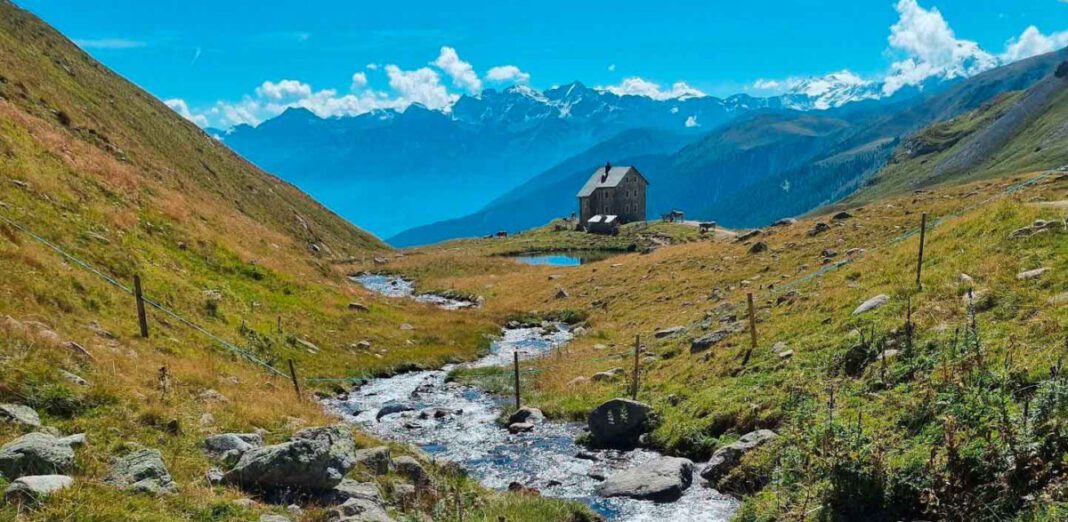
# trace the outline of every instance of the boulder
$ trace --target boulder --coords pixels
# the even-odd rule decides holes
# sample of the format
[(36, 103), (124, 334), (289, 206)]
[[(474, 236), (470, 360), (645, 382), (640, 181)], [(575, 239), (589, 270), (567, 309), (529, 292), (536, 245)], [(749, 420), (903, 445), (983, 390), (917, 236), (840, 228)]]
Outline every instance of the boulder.
[(394, 522), (394, 519), (390, 517), (386, 511), (377, 503), (365, 499), (357, 498), (350, 498), (341, 505), (334, 508), (326, 513), (326, 520), (332, 522)]
[(598, 494), (605, 497), (617, 497), (621, 496), (639, 499), (666, 502), (677, 500), (691, 484), (694, 465), (689, 459), (671, 457), (659, 457), (629, 469), (612, 474), (596, 488)]
[(254, 448), (244, 453), (236, 465), (224, 477), (225, 482), (245, 487), (269, 490), (282, 489), (293, 489), (305, 491), (327, 491), (338, 485), (356, 462), (355, 455), (356, 448), (350, 429), (343, 425), (308, 428), (297, 432), (290, 441), (276, 445)]
[(591, 444), (600, 447), (623, 448), (632, 448), (636, 446), (641, 435), (649, 430), (653, 409), (647, 404), (627, 399), (617, 398), (608, 401), (595, 408), (589, 415), (587, 421), (591, 436)]
[(70, 487), (73, 483), (73, 478), (65, 475), (32, 475), (21, 477), (13, 481), (4, 491), (4, 497), (7, 502), (16, 504), (37, 502), (57, 491)]
[(569, 293), (564, 289), (562, 288), (558, 288), (556, 293), (554, 297), (557, 299), (564, 299), (569, 297)]
[(518, 423), (513, 423), (508, 426), (508, 431), (512, 434), (524, 433), (533, 431), (534, 427), (535, 427), (533, 423), (525, 422), (516, 422)]
[(685, 331), (687, 329), (682, 326), (675, 326), (667, 328), (654, 332), (654, 338), (660, 339), (674, 336)]
[(776, 438), (777, 434), (771, 430), (761, 429), (744, 435), (736, 442), (727, 446), (717, 449), (710, 460), (700, 472), (701, 477), (707, 480), (713, 486), (739, 464), (743, 456), (751, 451)]
[(73, 384), (80, 386), (88, 386), (90, 383), (83, 378), (73, 373), (69, 372), (65, 370), (59, 370), (59, 374), (65, 379)]
[(1022, 281), (1035, 279), (1039, 278), (1046, 273), (1049, 269), (1045, 267), (1035, 269), (1021, 272), (1017, 274), (1016, 279)]
[(162, 460), (161, 452), (154, 449), (140, 449), (120, 458), (114, 463), (102, 481), (106, 484), (124, 490), (155, 494), (176, 493), (178, 488)]
[(759, 229), (754, 229), (745, 233), (737, 235), (735, 239), (738, 242), (743, 242), (756, 237), (760, 235), (763, 232)]
[(744, 323), (739, 321), (730, 324), (725, 327), (695, 339), (691, 343), (690, 352), (694, 354), (702, 352), (709, 349), (722, 341), (731, 334), (740, 331), (744, 328)]
[(812, 229), (809, 230), (807, 234), (809, 236), (815, 236), (830, 230), (830, 226), (825, 223), (819, 222), (814, 225)]
[(35, 410), (27, 406), (17, 404), (3, 403), (0, 406), (0, 423), (8, 423), (17, 424), (30, 427), (40, 427), (41, 424), (39, 416)]
[(236, 462), (246, 452), (251, 449), (263, 446), (263, 441), (261, 436), (256, 433), (227, 433), (208, 437), (204, 442), (205, 452), (212, 457), (228, 462)]
[(794, 224), (798, 221), (793, 218), (784, 218), (776, 221), (771, 225), (775, 227), (789, 226)]
[(867, 300), (857, 307), (852, 313), (854, 315), (858, 315), (878, 308), (889, 302), (889, 296), (885, 294), (881, 294)]
[(511, 414), (508, 419), (508, 423), (509, 425), (517, 423), (535, 423), (544, 420), (544, 415), (540, 409), (525, 406), (520, 408)]
[(757, 254), (761, 253), (766, 252), (769, 248), (767, 244), (761, 241), (758, 241), (751, 246), (748, 251), (751, 254)]
[(390, 472), (391, 464), (391, 452), (389, 447), (385, 446), (376, 447), (358, 450), (355, 453), (355, 465), (361, 465), (369, 470), (376, 475), (384, 475)]
[(339, 504), (347, 501), (353, 498), (357, 498), (380, 504), (384, 501), (383, 500), (378, 485), (372, 482), (360, 482), (350, 479), (345, 479), (333, 489), (330, 494), (330, 501)]
[(393, 459), (393, 466), (397, 473), (404, 477), (417, 486), (423, 487), (431, 485), (431, 477), (417, 460), (409, 456), (402, 456)]
[(841, 211), (832, 216), (832, 220), (839, 221), (849, 219), (853, 217), (850, 213), (845, 211)]
[(361, 303), (357, 302), (352, 302), (348, 304), (348, 309), (353, 311), (364, 312), (369, 312), (369, 308), (365, 305)]
[(73, 468), (75, 455), (72, 446), (79, 444), (77, 438), (59, 438), (47, 433), (33, 432), (18, 438), (0, 447), (0, 474), (10, 479), (33, 475), (45, 475), (68, 472)]
[(382, 406), (376, 414), (376, 420), (379, 420), (383, 417), (394, 414), (409, 411), (414, 411), (413, 407), (401, 403), (391, 402)]

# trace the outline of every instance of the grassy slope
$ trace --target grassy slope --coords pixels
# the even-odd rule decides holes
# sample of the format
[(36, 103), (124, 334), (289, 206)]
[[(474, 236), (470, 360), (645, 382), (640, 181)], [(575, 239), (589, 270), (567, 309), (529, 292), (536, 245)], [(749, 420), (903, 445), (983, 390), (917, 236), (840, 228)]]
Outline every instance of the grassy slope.
[[(482, 334), (496, 330), (492, 322), (475, 314), (449, 314), (415, 303), (378, 298), (345, 282), (342, 262), (389, 253), (381, 242), (345, 222), (291, 186), (251, 166), (147, 94), (107, 70), (39, 20), (4, 1), (0, 3), (0, 215), (21, 224), (128, 286), (134, 274), (142, 274), (147, 295), (224, 339), (250, 349), (258, 357), (281, 368), (292, 358), (303, 376), (346, 376), (389, 371), (411, 363), (437, 365), (447, 360), (474, 356), (485, 344)], [(27, 520), (247, 520), (271, 506), (240, 507), (229, 502), (243, 492), (207, 486), (202, 476), (212, 464), (200, 451), (205, 434), (266, 428), (271, 441), (283, 440), (299, 426), (334, 422), (314, 403), (296, 401), (290, 383), (236, 357), (173, 318), (149, 309), (151, 337), (138, 338), (133, 298), (5, 223), (0, 231), (0, 402), (23, 402), (38, 408), (47, 424), (67, 433), (87, 432), (89, 445), (77, 451), (76, 486), (26, 515)], [(159, 448), (181, 488), (182, 494), (161, 499), (118, 492), (99, 483), (110, 462), (129, 442)], [(525, 511), (533, 518), (566, 518), (574, 506), (503, 495), (487, 495), (469, 482), (460, 483), (486, 517)], [(61, 369), (87, 378), (90, 386), (78, 386), (63, 379)], [(373, 341), (372, 352), (350, 351), (349, 344), (364, 338)], [(12, 440), (21, 430), (0, 424), (0, 442)], [(209, 388), (229, 398), (219, 402), (198, 399)], [(371, 310), (365, 314), (347, 310), (351, 301), (363, 301)], [(92, 355), (87, 359), (68, 348), (67, 341), (75, 341)], [(167, 367), (171, 384), (161, 390), (157, 371)], [(1, 505), (0, 520), (14, 518), (16, 506)], [(299, 338), (317, 344), (317, 354), (298, 342)], [(406, 322), (416, 326), (411, 332), (397, 327)], [(176, 420), (179, 434), (166, 427)]]
[[(472, 256), (454, 248), (431, 248), (407, 258), (413, 271), (431, 265), (442, 268), (428, 284), (476, 291), (486, 296), (489, 308), (503, 314), (521, 311), (575, 309), (590, 312), (589, 332), (560, 355), (540, 362), (526, 400), (557, 416), (576, 419), (602, 400), (625, 393), (626, 382), (571, 384), (574, 378), (615, 367), (630, 367), (634, 335), (641, 335), (651, 356), (645, 359), (641, 399), (653, 403), (663, 418), (653, 440), (668, 451), (705, 459), (714, 448), (756, 427), (771, 427), (787, 434), (798, 449), (810, 440), (802, 429), (814, 419), (798, 417), (798, 403), (817, 411), (827, 401), (829, 389), (836, 389), (837, 420), (862, 419), (864, 440), (877, 440), (891, 477), (923, 464), (942, 440), (946, 411), (933, 411), (915, 432), (900, 427), (943, 376), (916, 361), (937, 359), (955, 330), (967, 321), (958, 274), (972, 274), (979, 292), (993, 297), (978, 317), (989, 362), (1009, 359), (1009, 370), (1021, 388), (1042, 383), (1053, 361), (1063, 353), (1063, 329), (1068, 323), (1068, 308), (1053, 296), (1063, 296), (1068, 280), (1064, 231), (1024, 240), (1009, 240), (1009, 232), (1038, 218), (1063, 219), (1063, 212), (1027, 205), (1029, 201), (1062, 199), (1068, 186), (1063, 175), (1009, 196), (998, 195), (1013, 183), (1008, 178), (971, 186), (944, 187), (927, 194), (885, 200), (854, 211), (855, 218), (833, 226), (831, 231), (811, 238), (805, 233), (822, 215), (771, 231), (761, 239), (771, 247), (769, 253), (748, 255), (748, 245), (722, 239), (665, 247), (649, 255), (632, 254), (576, 268), (544, 268), (516, 271), (511, 261)], [(887, 366), (888, 385), (875, 365), (859, 378), (841, 375), (841, 360), (858, 341), (857, 330), (873, 330), (882, 339), (902, 330), (907, 296), (913, 295), (916, 237), (893, 241), (918, 225), (920, 211), (949, 218), (928, 234), (923, 292), (912, 296), (917, 346), (924, 346), (922, 354), (899, 358)], [(744, 517), (796, 517), (798, 512), (832, 500), (829, 474), (806, 469), (802, 477), (784, 480), (748, 502)], [(747, 370), (738, 372), (748, 332), (735, 333), (707, 353), (690, 355), (689, 340), (706, 332), (699, 325), (706, 316), (743, 315), (746, 291), (755, 293), (760, 341)], [(819, 277), (803, 278), (819, 269), (822, 249), (835, 248), (840, 260), (848, 248), (865, 248), (868, 254)], [(768, 455), (752, 458), (735, 479), (737, 484), (773, 476)], [(850, 315), (855, 306), (881, 292), (891, 296), (890, 304), (865, 316)], [(1017, 282), (1016, 273), (1041, 266), (1054, 268), (1039, 281)], [(679, 324), (689, 330), (676, 338), (652, 340), (654, 330)], [(801, 279), (791, 287), (801, 294), (794, 303), (775, 305), (786, 284)], [(770, 347), (781, 340), (796, 352), (792, 360), (782, 362)], [(954, 370), (938, 390), (968, 377), (964, 370)], [(1021, 400), (1008, 404), (1013, 416), (1023, 415)], [(570, 291), (569, 299), (553, 298), (558, 286)], [(968, 432), (969, 442), (982, 439), (976, 432)], [(674, 406), (667, 398), (673, 394), (682, 399)]]

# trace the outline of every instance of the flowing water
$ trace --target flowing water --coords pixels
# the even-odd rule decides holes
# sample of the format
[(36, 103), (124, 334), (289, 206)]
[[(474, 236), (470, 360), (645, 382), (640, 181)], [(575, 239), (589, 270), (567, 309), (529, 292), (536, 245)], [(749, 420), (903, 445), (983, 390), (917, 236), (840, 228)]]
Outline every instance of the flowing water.
[[(586, 503), (610, 520), (627, 521), (727, 521), (737, 505), (736, 501), (700, 484), (701, 480), (695, 473), (694, 483), (677, 502), (663, 504), (624, 498), (601, 498), (593, 491), (601, 479), (615, 471), (632, 467), (658, 455), (643, 449), (628, 452), (587, 450), (573, 442), (584, 430), (583, 424), (549, 421), (538, 422), (533, 432), (513, 435), (495, 422), (502, 412), (513, 407), (507, 400), (484, 392), (477, 388), (445, 381), (452, 365), (439, 370), (415, 372), (374, 380), (343, 398), (330, 401), (328, 406), (349, 421), (382, 438), (416, 445), (433, 456), (458, 463), (489, 488), (504, 489), (513, 481), (541, 490), (542, 495), (579, 500)], [(547, 325), (542, 327), (505, 329), (492, 346), (490, 354), (469, 366), (502, 366), (511, 363), (514, 351), (522, 358), (538, 357), (569, 341), (573, 335), (561, 325)], [(380, 409), (388, 405), (401, 405), (412, 410), (376, 418)]]
[(388, 297), (399, 298), (409, 298), (419, 302), (432, 304), (447, 310), (457, 310), (476, 306), (475, 302), (451, 298), (429, 293), (425, 294), (419, 294), (415, 293), (413, 282), (397, 276), (370, 274), (352, 275), (349, 279), (360, 284), (369, 290), (379, 293)]

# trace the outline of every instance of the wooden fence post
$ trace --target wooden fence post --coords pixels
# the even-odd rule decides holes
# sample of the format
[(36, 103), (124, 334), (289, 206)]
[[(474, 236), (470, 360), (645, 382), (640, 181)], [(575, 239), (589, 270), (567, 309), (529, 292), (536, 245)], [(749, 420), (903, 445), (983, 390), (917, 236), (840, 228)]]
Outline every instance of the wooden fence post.
[(632, 385), (632, 400), (636, 400), (639, 388), (640, 364), (640, 335), (636, 335), (634, 354), (634, 365)]
[(751, 338), (751, 346), (746, 352), (742, 364), (743, 369), (747, 365), (751, 357), (753, 351), (757, 345), (757, 334), (755, 318), (755, 314), (753, 298), (753, 294), (751, 292), (747, 294), (748, 310), (748, 316)]
[(513, 351), (514, 361), (514, 389), (515, 409), (519, 410), (521, 406), (520, 391), (521, 391), (520, 384), (519, 357), (518, 351)]
[(289, 359), (288, 362), (291, 378), (294, 388), (296, 394), (299, 401), (302, 402), (303, 400), (302, 394), (300, 388), (298, 378), (296, 372), (294, 363), (292, 359)]
[(922, 271), (924, 250), (926, 225), (927, 221), (927, 213), (923, 213), (921, 219), (920, 239), (916, 275), (916, 283), (918, 291), (922, 291), (921, 275)]
[(140, 333), (141, 337), (145, 338), (149, 337), (147, 319), (141, 284), (141, 280), (139, 275), (134, 275), (134, 292), (136, 303)]

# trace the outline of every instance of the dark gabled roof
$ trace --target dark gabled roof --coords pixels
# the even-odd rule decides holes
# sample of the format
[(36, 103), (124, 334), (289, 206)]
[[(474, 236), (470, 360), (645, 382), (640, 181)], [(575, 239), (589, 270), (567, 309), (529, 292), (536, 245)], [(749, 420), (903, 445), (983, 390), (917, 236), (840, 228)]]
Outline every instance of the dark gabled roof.
[(621, 182), (628, 173), (632, 171), (648, 183), (636, 168), (629, 166), (611, 166), (607, 176), (602, 182), (602, 178), (605, 173), (605, 167), (598, 168), (591, 176), (579, 192), (577, 197), (589, 197), (597, 188), (616, 187)]

